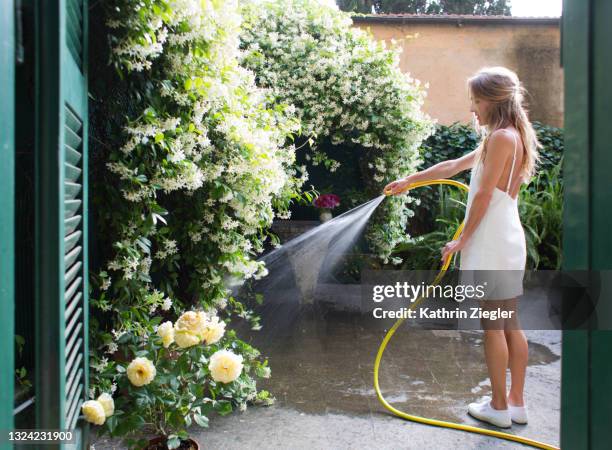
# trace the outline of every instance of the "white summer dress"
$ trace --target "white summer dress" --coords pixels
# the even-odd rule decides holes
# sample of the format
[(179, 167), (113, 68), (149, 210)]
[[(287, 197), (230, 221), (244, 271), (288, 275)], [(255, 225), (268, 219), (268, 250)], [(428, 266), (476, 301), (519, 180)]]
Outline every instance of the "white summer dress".
[[(517, 142), (516, 137), (513, 133), (515, 144), (512, 165), (505, 192), (496, 187), (487, 209), (478, 226), (460, 253), (460, 271), (460, 279), (463, 284), (478, 284), (482, 279), (487, 280), (486, 296), (482, 299), (490, 300), (515, 298), (523, 293), (523, 280), (526, 263), (526, 243), (524, 230), (521, 223), (518, 208), (518, 198), (512, 198), (509, 193), (516, 158)], [(479, 187), (482, 170), (482, 161), (472, 169), (467, 202), (465, 220), (467, 222), (473, 198)], [(501, 271), (499, 272), (479, 272), (477, 271)]]

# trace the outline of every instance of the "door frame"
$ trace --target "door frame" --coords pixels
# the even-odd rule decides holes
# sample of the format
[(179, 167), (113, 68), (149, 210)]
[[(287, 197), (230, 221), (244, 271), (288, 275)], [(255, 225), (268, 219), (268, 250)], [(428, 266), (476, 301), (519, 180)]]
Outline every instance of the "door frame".
[[(10, 430), (14, 428), (14, 365), (15, 329), (14, 323), (15, 307), (14, 295), (15, 253), (14, 205), (15, 181), (14, 177), (15, 163), (15, 33), (14, 25), (15, 19), (15, 7), (14, 0), (3, 0), (0, 4), (0, 30), (3, 30), (0, 41), (0, 86), (5, 86), (3, 100), (0, 104), (0, 144), (2, 159), (0, 166), (0, 222), (0, 317), (2, 321), (0, 328), (0, 353), (4, 361), (0, 365), (0, 430)], [(0, 444), (0, 448), (10, 448), (9, 444)]]

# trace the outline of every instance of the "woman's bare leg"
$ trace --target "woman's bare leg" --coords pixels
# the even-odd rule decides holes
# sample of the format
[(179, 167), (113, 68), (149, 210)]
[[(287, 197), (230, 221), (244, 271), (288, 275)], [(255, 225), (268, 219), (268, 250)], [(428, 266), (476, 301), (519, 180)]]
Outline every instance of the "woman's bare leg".
[(506, 369), (508, 366), (508, 349), (503, 330), (484, 330), (484, 339), (485, 357), (491, 383), (492, 391), (492, 397), (491, 404), (496, 409), (507, 409), (506, 390)]
[[(527, 363), (528, 365), (528, 345), (527, 340), (516, 315), (513, 319), (506, 320), (504, 332), (508, 350), (509, 356), (508, 364), (511, 372), (511, 387), (507, 399), (510, 404), (514, 406), (524, 406), (524, 401), (523, 397)], [(516, 299), (513, 300), (516, 311)]]
[[(484, 330), (484, 344), (485, 358), (491, 383), (492, 391), (492, 396), (491, 405), (496, 409), (507, 409), (506, 386), (506, 371), (508, 366), (509, 356), (509, 352), (504, 330), (503, 323), (504, 319), (493, 321), (485, 319), (482, 322)], [(481, 304), (483, 309), (496, 309), (499, 305), (497, 301), (488, 301)]]

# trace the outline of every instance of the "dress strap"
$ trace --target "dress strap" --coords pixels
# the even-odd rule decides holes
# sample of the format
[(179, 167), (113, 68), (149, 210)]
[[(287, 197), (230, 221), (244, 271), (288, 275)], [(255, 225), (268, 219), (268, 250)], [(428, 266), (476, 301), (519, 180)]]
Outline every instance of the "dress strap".
[(509, 192), (510, 184), (512, 179), (513, 171), (515, 163), (516, 152), (517, 146), (517, 139), (513, 132), (514, 142), (515, 140), (515, 142), (513, 158), (511, 169), (507, 185), (506, 192), (509, 196), (508, 190)]

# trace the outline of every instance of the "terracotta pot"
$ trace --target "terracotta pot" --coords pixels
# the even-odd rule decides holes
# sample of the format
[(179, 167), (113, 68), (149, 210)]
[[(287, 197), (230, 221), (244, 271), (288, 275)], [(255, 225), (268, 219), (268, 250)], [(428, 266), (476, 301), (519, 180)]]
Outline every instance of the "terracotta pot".
[[(145, 449), (146, 450), (167, 450), (166, 442), (168, 438), (165, 436), (159, 436), (149, 440), (149, 443)], [(201, 450), (198, 442), (191, 438), (186, 439), (188, 440), (182, 440), (179, 450)], [(191, 446), (189, 447), (185, 447), (185, 443)]]

